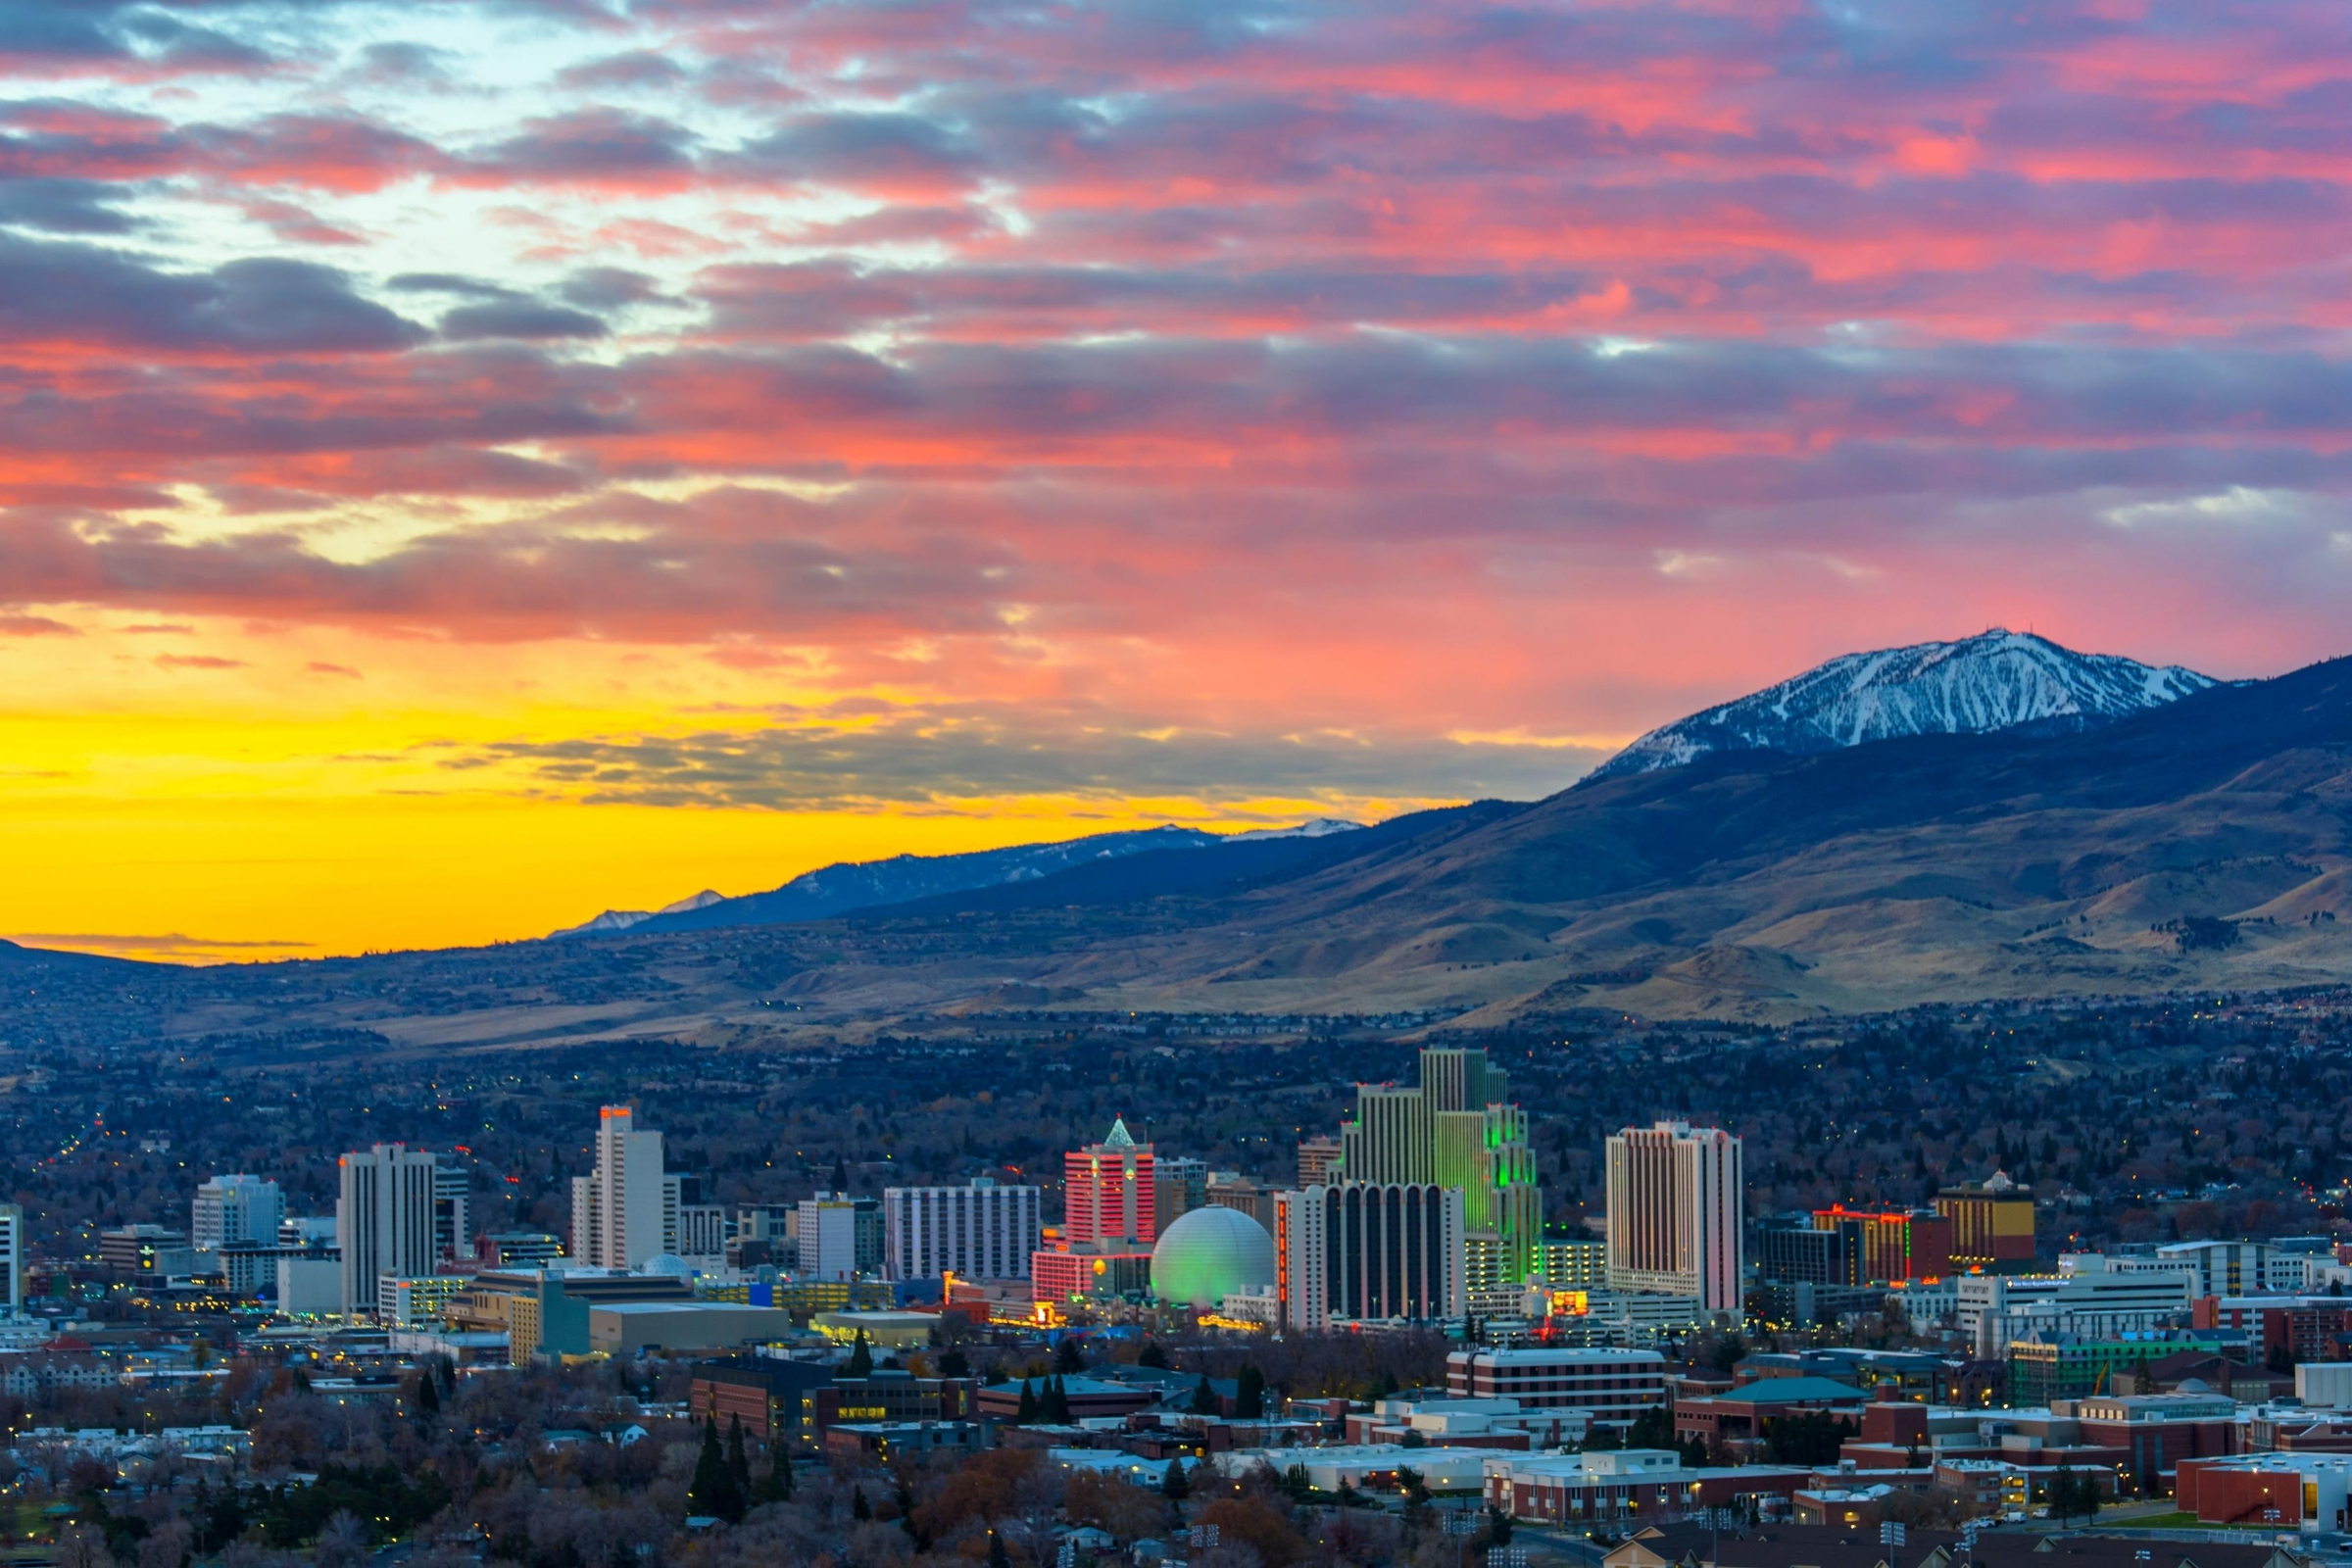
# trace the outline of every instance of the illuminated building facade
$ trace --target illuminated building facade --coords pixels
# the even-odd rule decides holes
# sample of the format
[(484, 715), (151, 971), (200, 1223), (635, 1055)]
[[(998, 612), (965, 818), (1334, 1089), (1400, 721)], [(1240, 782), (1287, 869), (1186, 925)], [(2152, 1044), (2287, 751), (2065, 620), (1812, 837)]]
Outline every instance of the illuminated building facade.
[(1952, 1222), (1931, 1210), (1871, 1211), (1847, 1209), (1841, 1204), (1812, 1212), (1814, 1230), (1826, 1232), (1845, 1231), (1853, 1238), (1853, 1255), (1859, 1278), (1852, 1283), (1892, 1282), (1940, 1278), (1950, 1271)]
[(1490, 1065), (1483, 1049), (1426, 1049), (1419, 1054), (1420, 1082), (1416, 1087), (1358, 1084), (1357, 1117), (1343, 1128), (1337, 1183), (1427, 1185), (1461, 1190), (1462, 1198), (1468, 1288), (1523, 1283), (1543, 1272), (1542, 1199), (1525, 1111), (1507, 1102), (1507, 1076)]
[(1102, 1142), (1065, 1154), (1063, 1239), (1072, 1246), (1120, 1245), (1148, 1250), (1156, 1237), (1153, 1152), (1151, 1144), (1137, 1144), (1119, 1119)]
[(1660, 1121), (1649, 1128), (1628, 1128), (1606, 1141), (1608, 1276), (1614, 1289), (1696, 1297), (1702, 1311), (1740, 1313), (1742, 1309), (1743, 1188), (1740, 1139), (1718, 1129), (1694, 1129), (1685, 1122)]

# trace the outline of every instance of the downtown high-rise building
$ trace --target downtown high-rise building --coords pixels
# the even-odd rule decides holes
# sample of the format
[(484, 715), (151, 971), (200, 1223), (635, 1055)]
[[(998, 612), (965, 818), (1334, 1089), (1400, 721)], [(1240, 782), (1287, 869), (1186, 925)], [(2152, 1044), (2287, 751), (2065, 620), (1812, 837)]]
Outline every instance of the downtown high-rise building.
[(1508, 1102), (1506, 1075), (1490, 1065), (1483, 1049), (1426, 1049), (1419, 1054), (1420, 1081), (1415, 1087), (1359, 1084), (1356, 1117), (1343, 1127), (1338, 1169), (1331, 1180), (1381, 1185), (1423, 1184), (1461, 1189), (1468, 1290), (1524, 1282), (1542, 1273), (1543, 1204), (1525, 1111)]
[(1066, 1246), (1131, 1246), (1149, 1249), (1156, 1238), (1155, 1174), (1152, 1145), (1136, 1143), (1120, 1118), (1101, 1143), (1067, 1152), (1064, 1162), (1064, 1220), (1061, 1239)]
[(1283, 1325), (1295, 1331), (1320, 1332), (1343, 1320), (1436, 1322), (1464, 1315), (1466, 1308), (1464, 1196), (1462, 1190), (1424, 1183), (1383, 1184), (1346, 1182), (1274, 1195), (1276, 1289)]
[(1155, 1154), (1153, 1164), (1153, 1218), (1155, 1231), (1163, 1231), (1184, 1214), (1205, 1205), (1209, 1200), (1209, 1171), (1205, 1161), (1192, 1157)]
[(13, 1204), (0, 1204), (0, 1321), (12, 1320), (23, 1315), (27, 1245), (23, 1207)]
[(197, 1251), (217, 1254), (225, 1246), (236, 1243), (275, 1244), (284, 1215), (283, 1196), (277, 1184), (250, 1174), (228, 1174), (214, 1177), (196, 1188), (191, 1206), (190, 1246)]
[(878, 1276), (883, 1270), (885, 1242), (882, 1206), (875, 1199), (839, 1192), (821, 1191), (797, 1205), (795, 1271), (804, 1280), (842, 1282)]
[(1301, 1189), (1328, 1184), (1338, 1180), (1345, 1148), (1341, 1140), (1327, 1135), (1318, 1135), (1302, 1140), (1298, 1146), (1298, 1187)]
[(467, 1235), (468, 1173), (440, 1154), (396, 1144), (380, 1144), (340, 1156), (336, 1231), (340, 1252), (341, 1309), (347, 1316), (375, 1309), (380, 1276), (418, 1277), (436, 1274), (443, 1260), (454, 1256), (457, 1243)]
[(665, 1172), (662, 1134), (636, 1128), (630, 1107), (601, 1107), (591, 1175), (572, 1179), (571, 1248), (575, 1260), (592, 1267), (634, 1269), (656, 1256), (678, 1251), (678, 1212), (681, 1202), (681, 1179)]
[(968, 1280), (1004, 1280), (1029, 1278), (1032, 1253), (1039, 1250), (1042, 1232), (1040, 1189), (1029, 1185), (999, 1185), (990, 1177), (976, 1177), (966, 1185), (885, 1189), (881, 1201), (884, 1232), (883, 1270), (894, 1280), (926, 1280), (950, 1275)]
[(1727, 1132), (1661, 1120), (1648, 1128), (1627, 1128), (1606, 1140), (1607, 1275), (1612, 1289), (1695, 1297), (1703, 1313), (1741, 1312), (1743, 1177), (1740, 1140)]

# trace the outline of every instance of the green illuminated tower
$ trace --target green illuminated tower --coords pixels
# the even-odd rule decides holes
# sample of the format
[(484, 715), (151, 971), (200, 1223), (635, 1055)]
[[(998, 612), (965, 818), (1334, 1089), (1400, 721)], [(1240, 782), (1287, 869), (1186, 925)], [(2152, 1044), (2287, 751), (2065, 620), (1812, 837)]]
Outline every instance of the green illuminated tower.
[(1340, 1179), (1376, 1183), (1431, 1183), (1463, 1190), (1467, 1287), (1522, 1282), (1541, 1273), (1542, 1198), (1524, 1111), (1507, 1102), (1506, 1075), (1489, 1065), (1483, 1050), (1426, 1049), (1420, 1054), (1420, 1083), (1415, 1087), (1358, 1084), (1357, 1117), (1344, 1126)]

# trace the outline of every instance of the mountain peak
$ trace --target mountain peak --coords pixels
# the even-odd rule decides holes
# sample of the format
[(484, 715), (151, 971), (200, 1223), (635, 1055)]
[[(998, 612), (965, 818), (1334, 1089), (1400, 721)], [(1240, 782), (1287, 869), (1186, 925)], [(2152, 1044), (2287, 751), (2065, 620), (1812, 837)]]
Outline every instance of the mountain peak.
[(551, 933), (555, 937), (608, 933), (629, 929), (659, 916), (686, 913), (724, 902), (724, 897), (713, 890), (707, 889), (655, 910), (606, 910), (587, 922)]
[(2070, 730), (2092, 728), (2216, 685), (2212, 678), (2180, 666), (2151, 666), (2118, 656), (2077, 653), (2034, 633), (1993, 628), (1969, 638), (1842, 656), (1770, 688), (1652, 730), (1590, 775), (1587, 782), (1686, 764), (1713, 753), (1746, 751), (1810, 754), (1894, 738), (1932, 734), (1974, 734), (2020, 728)]

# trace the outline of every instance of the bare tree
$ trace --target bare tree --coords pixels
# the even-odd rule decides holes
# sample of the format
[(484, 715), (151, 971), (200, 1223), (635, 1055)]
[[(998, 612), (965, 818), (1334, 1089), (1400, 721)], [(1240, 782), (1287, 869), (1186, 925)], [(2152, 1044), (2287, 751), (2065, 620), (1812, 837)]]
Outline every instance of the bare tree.
[(370, 1542), (367, 1526), (350, 1510), (339, 1510), (327, 1520), (317, 1541), (315, 1555), (319, 1568), (354, 1568), (368, 1552)]
[(114, 1561), (103, 1534), (90, 1526), (74, 1523), (61, 1531), (56, 1547), (56, 1560), (60, 1568), (114, 1568)]
[(137, 1568), (179, 1568), (188, 1555), (192, 1533), (186, 1521), (174, 1518), (155, 1528), (139, 1543), (137, 1550)]

